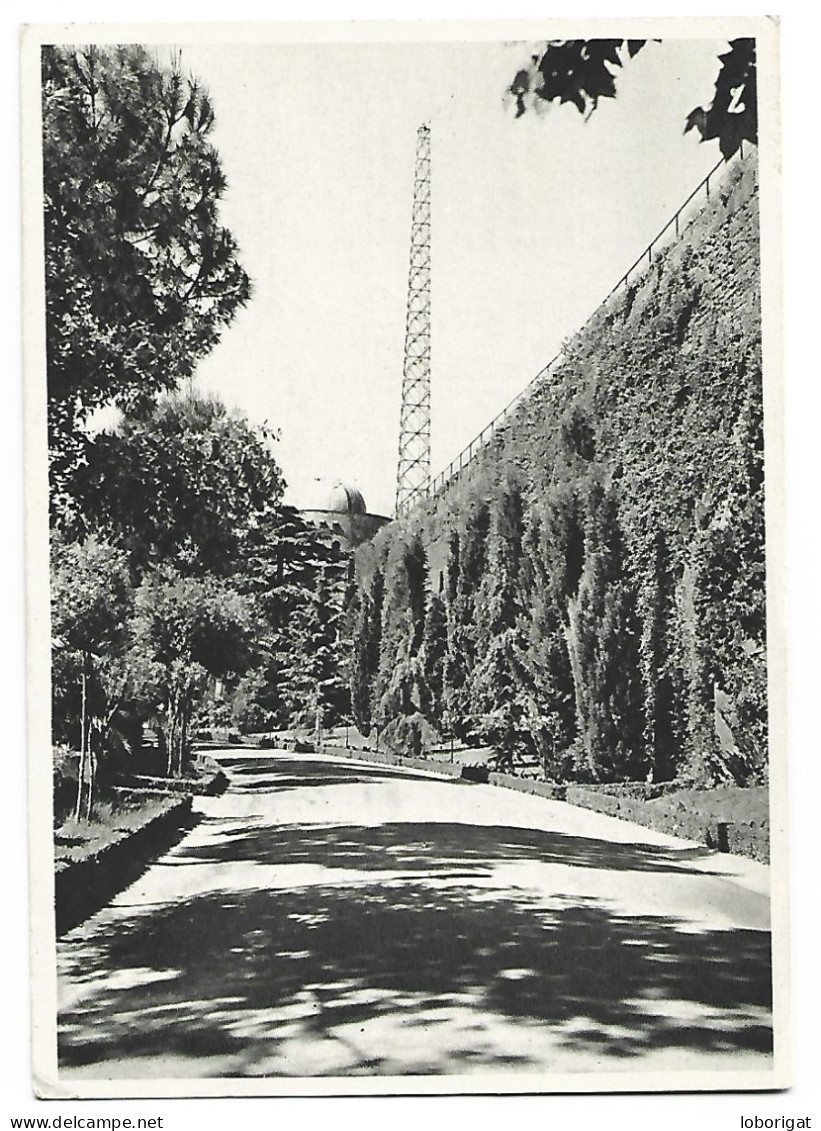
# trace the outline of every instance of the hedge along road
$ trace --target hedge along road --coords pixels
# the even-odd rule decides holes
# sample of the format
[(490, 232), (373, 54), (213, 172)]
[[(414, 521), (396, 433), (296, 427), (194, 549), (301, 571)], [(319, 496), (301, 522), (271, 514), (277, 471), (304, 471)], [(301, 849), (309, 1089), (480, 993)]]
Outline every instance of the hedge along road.
[(368, 1075), (747, 1069), (769, 1068), (771, 1044), (768, 870), (596, 813), (490, 786), (447, 782), (404, 770), (295, 754), (227, 751), (217, 755), (231, 782), (224, 796), (197, 800), (202, 821), (109, 905), (59, 941), (61, 1078)]

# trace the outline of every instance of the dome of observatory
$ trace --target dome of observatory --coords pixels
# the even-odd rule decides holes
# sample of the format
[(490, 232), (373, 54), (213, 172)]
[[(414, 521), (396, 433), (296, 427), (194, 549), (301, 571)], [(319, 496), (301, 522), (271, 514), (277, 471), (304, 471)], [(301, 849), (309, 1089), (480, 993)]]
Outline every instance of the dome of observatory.
[(367, 509), (363, 496), (357, 488), (337, 479), (331, 486), (327, 496), (327, 501), (324, 509), (330, 512), (346, 514), (367, 514)]

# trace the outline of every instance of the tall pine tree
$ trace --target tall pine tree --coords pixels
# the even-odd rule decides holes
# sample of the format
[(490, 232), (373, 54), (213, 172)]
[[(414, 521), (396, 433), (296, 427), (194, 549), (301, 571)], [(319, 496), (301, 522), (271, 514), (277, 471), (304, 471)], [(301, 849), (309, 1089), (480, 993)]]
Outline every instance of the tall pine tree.
[(615, 781), (645, 778), (650, 764), (644, 742), (645, 725), (639, 656), (641, 633), (632, 587), (625, 572), (624, 552), (616, 504), (612, 494), (597, 482), (590, 491), (585, 562), (577, 594), (568, 604), (568, 644), (574, 679), (579, 730), (583, 747), (581, 771), (595, 781)]

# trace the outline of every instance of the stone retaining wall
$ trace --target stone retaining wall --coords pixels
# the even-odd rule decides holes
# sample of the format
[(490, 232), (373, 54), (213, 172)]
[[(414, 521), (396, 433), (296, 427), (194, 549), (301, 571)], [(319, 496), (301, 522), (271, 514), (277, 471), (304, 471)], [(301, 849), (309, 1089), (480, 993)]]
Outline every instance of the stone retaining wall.
[(92, 856), (78, 862), (58, 861), (55, 873), (55, 895), (57, 934), (61, 935), (86, 919), (137, 878), (149, 862), (169, 847), (192, 826), (192, 797), (187, 796), (177, 800), (136, 830), (124, 832), (120, 838), (104, 846)]

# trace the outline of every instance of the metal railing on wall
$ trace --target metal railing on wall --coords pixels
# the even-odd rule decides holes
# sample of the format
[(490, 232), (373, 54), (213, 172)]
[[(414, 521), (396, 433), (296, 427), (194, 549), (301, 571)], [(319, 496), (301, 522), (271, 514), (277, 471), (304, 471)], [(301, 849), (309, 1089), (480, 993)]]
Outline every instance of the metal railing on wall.
[[(721, 158), (701, 181), (649, 243), (598, 305), (591, 317), (622, 288), (627, 287), (637, 271), (647, 270), (660, 250), (681, 237), (695, 218), (702, 204), (711, 198), (711, 183), (715, 187), (718, 174), (724, 167), (745, 159), (745, 148), (742, 142), (738, 151), (728, 159)], [(531, 396), (565, 354), (562, 349), (535, 376), (462, 450), (447, 467), (430, 481), (424, 491), (424, 496), (429, 498), (437, 494), (467, 467), (473, 459), (499, 431), (520, 404)]]

